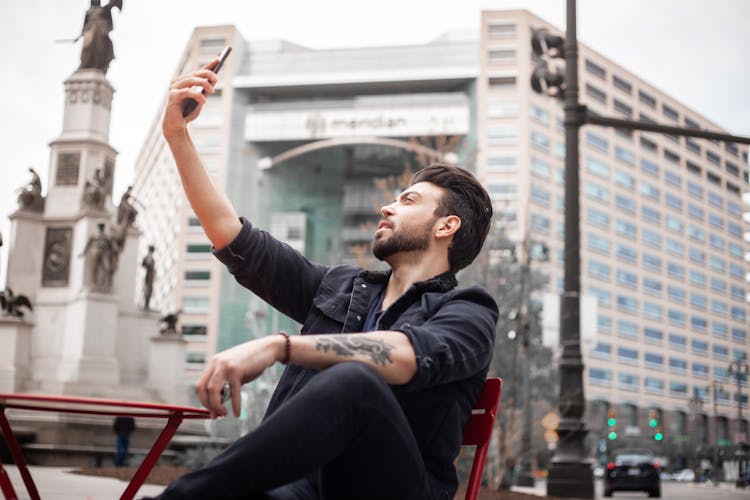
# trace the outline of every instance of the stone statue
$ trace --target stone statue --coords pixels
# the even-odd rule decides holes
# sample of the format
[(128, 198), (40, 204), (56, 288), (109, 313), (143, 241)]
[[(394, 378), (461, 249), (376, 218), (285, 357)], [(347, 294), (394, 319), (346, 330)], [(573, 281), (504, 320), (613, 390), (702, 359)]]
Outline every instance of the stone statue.
[(24, 312), (19, 309), (24, 306), (30, 310), (34, 310), (27, 296), (19, 294), (20, 295), (15, 295), (9, 287), (6, 287), (5, 291), (0, 293), (0, 304), (5, 315), (11, 316), (19, 318), (23, 318)]
[(91, 208), (103, 211), (106, 198), (106, 179), (101, 169), (96, 169), (93, 179), (89, 180), (86, 180), (82, 196), (82, 205), (85, 207)]
[(177, 322), (182, 311), (181, 309), (175, 312), (167, 314), (159, 320), (164, 323), (160, 331), (162, 335), (178, 335), (179, 333), (176, 328)]
[(91, 0), (91, 4), (85, 15), (82, 31), (80, 37), (84, 37), (81, 52), (81, 61), (79, 69), (91, 68), (101, 70), (106, 74), (110, 63), (114, 58), (113, 45), (109, 35), (113, 28), (113, 23), (111, 11), (114, 6), (122, 11), (122, 0), (112, 0), (103, 8), (99, 0)]
[(145, 273), (143, 286), (144, 304), (144, 310), (149, 311), (150, 309), (150, 302), (153, 290), (153, 286), (155, 275), (155, 261), (153, 255), (155, 248), (153, 245), (149, 245), (147, 255), (142, 262), (142, 267), (145, 268)]
[(89, 271), (87, 282), (86, 284), (98, 291), (102, 291), (106, 292), (111, 289), (112, 279), (115, 269), (114, 261), (115, 255), (115, 251), (112, 241), (105, 233), (105, 223), (98, 223), (98, 234), (90, 237), (83, 251), (78, 257), (87, 257), (87, 264)]
[(26, 185), (18, 189), (18, 203), (21, 210), (28, 210), (36, 212), (42, 212), (44, 208), (44, 199), (42, 196), (42, 189), (41, 180), (37, 172), (31, 166), (29, 168), (32, 178)]
[(117, 224), (122, 225), (126, 221), (130, 226), (134, 222), (138, 212), (131, 200), (135, 201), (131, 194), (132, 186), (128, 186), (127, 190), (123, 194), (117, 212)]

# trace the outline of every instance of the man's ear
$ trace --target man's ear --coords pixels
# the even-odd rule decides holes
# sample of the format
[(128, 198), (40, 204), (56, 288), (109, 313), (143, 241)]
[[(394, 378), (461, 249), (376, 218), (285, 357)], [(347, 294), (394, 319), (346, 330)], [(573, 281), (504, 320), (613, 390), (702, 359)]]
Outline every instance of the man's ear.
[(454, 215), (448, 215), (450, 216), (441, 217), (438, 222), (435, 235), (437, 239), (441, 239), (446, 238), (452, 236), (460, 229), (461, 225), (461, 220), (458, 216)]

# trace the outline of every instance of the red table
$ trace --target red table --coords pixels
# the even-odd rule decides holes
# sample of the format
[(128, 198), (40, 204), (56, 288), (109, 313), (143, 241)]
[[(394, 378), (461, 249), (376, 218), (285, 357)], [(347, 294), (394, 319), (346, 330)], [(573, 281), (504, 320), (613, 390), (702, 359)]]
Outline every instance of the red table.
[[(4, 436), (10, 451), (22, 477), (31, 500), (39, 500), (40, 496), (30, 473), (21, 449), (12, 431), (4, 410), (9, 408), (38, 411), (110, 416), (125, 416), (147, 418), (162, 418), (168, 421), (139, 468), (134, 475), (120, 498), (124, 500), (132, 500), (136, 494), (181, 423), (185, 419), (202, 419), (210, 417), (210, 413), (205, 409), (152, 403), (91, 398), (27, 394), (16, 394), (0, 393), (0, 430)], [(16, 500), (17, 496), (7, 473), (0, 462), (0, 489), (7, 500)]]

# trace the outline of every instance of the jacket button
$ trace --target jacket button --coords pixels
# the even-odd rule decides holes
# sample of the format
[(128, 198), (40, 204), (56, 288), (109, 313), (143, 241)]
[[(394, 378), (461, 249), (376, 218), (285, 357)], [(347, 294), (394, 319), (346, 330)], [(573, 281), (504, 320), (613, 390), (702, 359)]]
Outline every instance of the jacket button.
[(362, 285), (361, 283), (361, 286), (362, 288), (366, 288), (367, 286), (367, 285), (363, 283)]
[(358, 321), (361, 321), (362, 318), (361, 315), (357, 315), (356, 317)]

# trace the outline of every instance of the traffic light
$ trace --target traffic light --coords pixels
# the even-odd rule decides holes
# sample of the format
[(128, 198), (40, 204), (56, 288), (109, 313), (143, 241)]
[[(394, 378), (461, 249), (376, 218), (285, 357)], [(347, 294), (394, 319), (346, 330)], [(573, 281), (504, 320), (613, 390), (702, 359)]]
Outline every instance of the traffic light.
[(660, 421), (660, 411), (652, 408), (649, 412), (649, 417), (648, 424), (652, 431), (652, 438), (656, 441), (662, 441), (664, 436), (661, 428)]
[(554, 59), (564, 58), (564, 38), (551, 34), (546, 28), (533, 28), (531, 37), (532, 57), (533, 67), (531, 77), (531, 85), (533, 90), (538, 93), (563, 99), (565, 84), (563, 71), (560, 65), (555, 63)]
[(608, 412), (607, 426), (611, 427), (615, 427), (616, 425), (616, 418), (615, 411), (611, 409)]
[(607, 416), (607, 425), (609, 429), (608, 436), (608, 440), (616, 440), (618, 436), (616, 430), (616, 426), (617, 424), (615, 411), (613, 409), (609, 409)]

